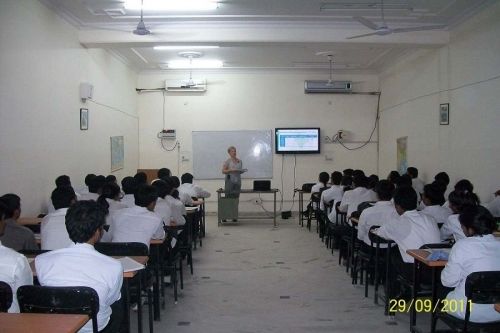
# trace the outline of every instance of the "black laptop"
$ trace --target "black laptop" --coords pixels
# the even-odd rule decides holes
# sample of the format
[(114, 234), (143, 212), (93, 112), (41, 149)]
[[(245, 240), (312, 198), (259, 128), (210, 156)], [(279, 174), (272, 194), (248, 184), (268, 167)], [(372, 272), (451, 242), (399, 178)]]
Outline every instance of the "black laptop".
[(254, 180), (253, 185), (253, 190), (256, 191), (267, 191), (271, 190), (271, 181), (269, 180)]

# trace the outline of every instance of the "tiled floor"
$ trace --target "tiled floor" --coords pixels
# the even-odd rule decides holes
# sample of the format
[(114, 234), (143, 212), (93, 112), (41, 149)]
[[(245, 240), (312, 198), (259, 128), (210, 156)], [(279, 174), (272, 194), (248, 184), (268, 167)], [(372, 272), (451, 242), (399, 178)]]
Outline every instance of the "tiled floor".
[[(368, 299), (363, 296), (363, 286), (353, 286), (344, 268), (338, 265), (337, 251), (332, 255), (319, 240), (315, 232), (299, 227), (296, 219), (279, 221), (279, 228), (273, 229), (271, 220), (247, 220), (218, 227), (214, 216), (207, 218), (207, 235), (203, 242), (203, 247), (194, 251), (194, 276), (185, 269), (185, 285), (180, 294), (178, 304), (174, 305), (172, 289), (167, 289), (168, 300), (160, 322), (155, 322), (155, 332), (236, 332), (240, 333), (261, 332), (409, 332), (409, 318), (407, 314), (398, 314), (393, 321), (384, 316), (382, 305), (374, 305), (372, 288)], [(428, 320), (421, 321), (423, 329), (427, 330)], [(133, 321), (132, 333), (138, 331)], [(145, 332), (148, 323), (144, 323)]]

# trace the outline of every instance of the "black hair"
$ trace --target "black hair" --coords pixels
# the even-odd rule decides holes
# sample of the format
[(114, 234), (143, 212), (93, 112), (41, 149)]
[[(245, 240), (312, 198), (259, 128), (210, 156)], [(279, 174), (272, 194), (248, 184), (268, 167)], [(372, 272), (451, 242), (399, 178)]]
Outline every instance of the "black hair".
[(183, 184), (186, 183), (192, 183), (192, 182), (194, 178), (194, 176), (192, 174), (188, 173), (184, 173), (181, 177), (181, 181)]
[(353, 171), (353, 169), (349, 168), (345, 169), (343, 171), (343, 176), (352, 177)]
[(172, 188), (168, 183), (163, 180), (159, 179), (161, 180), (156, 180), (152, 185), (157, 191), (160, 198), (164, 199), (167, 194), (169, 194), (172, 189)]
[(120, 188), (117, 184), (113, 182), (109, 182), (104, 184), (101, 190), (101, 194), (97, 200), (97, 202), (107, 209), (109, 209), (109, 204), (106, 199), (110, 199), (115, 200), (120, 194)]
[(394, 204), (400, 206), (404, 211), (415, 210), (417, 207), (417, 194), (415, 190), (410, 186), (411, 187), (405, 186), (398, 188), (395, 190), (394, 197)]
[(365, 174), (363, 170), (357, 169), (352, 172), (352, 176), (353, 178), (359, 176), (365, 176)]
[(177, 188), (180, 184), (180, 183), (177, 177), (171, 176), (173, 177), (168, 177), (164, 179), (169, 186), (170, 188), (170, 193), (169, 191), (170, 196), (171, 196), (176, 199), (179, 199), (179, 193), (177, 189)]
[(342, 186), (350, 187), (352, 184), (352, 177), (348, 176), (343, 176), (341, 183)]
[(333, 185), (340, 185), (342, 181), (342, 177), (343, 177), (341, 172), (337, 171), (336, 171), (332, 173), (331, 177), (331, 181)]
[(11, 193), (10, 193), (3, 195), (1, 198), (3, 202), (5, 205), (5, 210), (4, 215), (5, 213), (5, 218), (11, 218), (13, 217), (16, 210), (20, 210), (21, 206), (21, 200), (19, 196), (15, 194)]
[(368, 184), (368, 179), (366, 176), (358, 174), (358, 175), (353, 176), (353, 182), (355, 187), (366, 187)]
[(78, 201), (68, 209), (65, 218), (65, 224), (70, 239), (76, 243), (85, 243), (89, 241), (95, 233), (98, 230), (105, 225), (106, 212), (101, 205), (92, 200), (85, 200), (83, 201)]
[(134, 175), (134, 179), (136, 180), (138, 186), (147, 184), (147, 176), (145, 172), (139, 172)]
[(94, 193), (98, 193), (99, 191), (106, 182), (105, 178), (103, 175), (99, 175), (92, 178), (89, 185), (89, 192)]
[(90, 185), (92, 181), (92, 179), (96, 177), (96, 175), (94, 174), (87, 174), (87, 176), (85, 178), (85, 184), (90, 187)]
[(134, 177), (128, 176), (124, 178), (123, 178), (121, 182), (123, 192), (126, 194), (134, 194), (137, 190), (137, 183)]
[(0, 221), (3, 221), (6, 217), (6, 212), (8, 209), (7, 205), (2, 197), (1, 199), (0, 197)]
[(155, 187), (154, 187), (150, 185), (141, 185), (137, 190), (137, 191), (134, 195), (135, 201), (135, 205), (142, 207), (146, 207), (157, 200), (158, 196), (158, 192)]
[(455, 184), (454, 189), (454, 190), (462, 192), (473, 192), (474, 188), (473, 184), (468, 180), (466, 179), (461, 179)]
[(397, 188), (404, 187), (412, 187), (412, 181), (411, 177), (407, 174), (404, 174), (397, 179), (395, 184)]
[(171, 176), (171, 172), (170, 169), (166, 168), (160, 168), (157, 172), (157, 177), (161, 179), (162, 179), (166, 177), (170, 177)]
[(70, 186), (65, 186), (61, 187), (58, 187), (54, 189), (51, 195), (51, 200), (53, 205), (55, 209), (68, 208), (76, 198), (76, 195), (74, 189)]
[(449, 175), (445, 172), (439, 172), (439, 173), (435, 175), (434, 180), (439, 182), (445, 185), (446, 188), (449, 185), (450, 181)]
[(387, 180), (388, 180), (392, 183), (396, 185), (396, 183), (398, 179), (400, 176), (399, 172), (395, 170), (392, 170), (388, 175)]
[(441, 184), (437, 182), (435, 182), (431, 184), (426, 184), (423, 189), (423, 196), (429, 200), (432, 206), (433, 205), (443, 205), (445, 202), (444, 192)]
[(330, 178), (330, 177), (328, 173), (323, 171), (322, 173), (321, 171), (318, 177), (319, 182), (323, 184), (325, 187), (328, 182)]
[(109, 175), (105, 177), (106, 184), (107, 183), (111, 183), (109, 182), (116, 183), (117, 179), (115, 175)]
[(69, 176), (65, 175), (60, 175), (55, 179), (55, 183), (56, 187), (67, 186), (71, 186), (71, 181)]
[(172, 176), (170, 177), (169, 178), (171, 183), (174, 188), (178, 188), (180, 185), (180, 181), (178, 177), (176, 176)]
[(472, 229), (474, 231), (474, 235), (487, 235), (492, 233), (496, 228), (496, 223), (495, 219), (489, 211), (485, 207), (481, 206), (465, 206), (459, 216), (459, 220), (462, 226), (468, 229)]
[(418, 176), (418, 169), (414, 167), (408, 167), (407, 170), (407, 174), (410, 175), (411, 178), (417, 178)]
[(379, 200), (384, 201), (390, 201), (394, 193), (395, 188), (394, 184), (393, 184), (387, 180), (380, 180), (375, 187), (374, 192), (377, 193)]
[(374, 189), (378, 183), (379, 181), (379, 177), (377, 175), (373, 174), (368, 177), (368, 185), (367, 185), (369, 189)]
[(443, 194), (444, 196), (444, 192), (445, 194), (447, 188), (446, 184), (445, 184), (440, 181), (435, 181), (431, 184), (440, 190)]
[(449, 194), (448, 199), (450, 205), (452, 209), (455, 213), (459, 213), (467, 206), (478, 206), (480, 202), (476, 194), (472, 192), (463, 192), (455, 190)]

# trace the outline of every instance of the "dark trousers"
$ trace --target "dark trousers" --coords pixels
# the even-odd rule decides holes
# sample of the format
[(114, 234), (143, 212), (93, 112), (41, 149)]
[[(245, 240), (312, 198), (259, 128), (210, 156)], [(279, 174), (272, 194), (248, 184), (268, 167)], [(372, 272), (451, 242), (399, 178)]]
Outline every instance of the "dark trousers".
[[(101, 333), (116, 333), (120, 332), (121, 325), (123, 320), (124, 310), (123, 294), (119, 301), (117, 301), (111, 305), (112, 313), (110, 317), (110, 320), (107, 325), (104, 329), (99, 332)], [(125, 309), (128, 313), (129, 309)]]

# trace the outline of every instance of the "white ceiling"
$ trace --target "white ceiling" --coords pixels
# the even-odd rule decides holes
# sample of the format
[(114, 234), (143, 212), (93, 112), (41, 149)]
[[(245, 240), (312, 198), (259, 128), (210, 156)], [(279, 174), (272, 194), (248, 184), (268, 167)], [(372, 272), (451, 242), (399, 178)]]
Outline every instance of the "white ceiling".
[[(445, 24), (446, 28), (438, 30), (393, 34), (385, 36), (374, 36), (349, 40), (345, 37), (373, 32), (351, 17), (362, 16), (380, 25), (380, 0), (234, 0), (220, 1), (219, 8), (211, 12), (144, 12), (144, 21), (153, 34), (149, 36), (137, 36), (132, 34), (139, 20), (140, 11), (124, 10), (123, 0), (40, 0), (79, 29), (80, 42), (87, 47), (105, 48), (122, 58), (138, 71), (159, 70), (170, 60), (181, 58), (176, 53), (182, 50), (157, 51), (152, 48), (156, 45), (220, 45), (218, 49), (202, 50), (205, 59), (220, 59), (224, 61), (224, 68), (253, 69), (319, 69), (324, 71), (328, 66), (327, 57), (315, 55), (321, 51), (333, 51), (335, 71), (350, 72), (377, 73), (396, 61), (416, 50), (440, 47), (448, 42), (450, 30), (496, 1), (489, 0), (384, 0), (385, 20), (389, 27), (396, 28)], [(326, 5), (331, 9), (321, 10)]]

